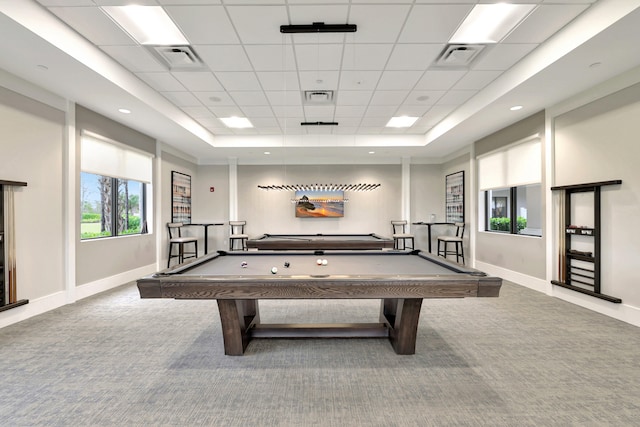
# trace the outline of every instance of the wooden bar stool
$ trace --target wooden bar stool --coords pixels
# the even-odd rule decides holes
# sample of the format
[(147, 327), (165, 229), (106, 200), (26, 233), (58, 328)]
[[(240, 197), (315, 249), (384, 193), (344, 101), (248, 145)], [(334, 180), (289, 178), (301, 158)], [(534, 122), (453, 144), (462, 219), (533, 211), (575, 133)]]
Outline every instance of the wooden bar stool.
[[(391, 222), (392, 226), (392, 237), (394, 240), (394, 249), (403, 249), (401, 250), (410, 249), (414, 250), (414, 235), (406, 233), (407, 220), (396, 220)], [(400, 248), (400, 243), (402, 240), (402, 248)], [(410, 242), (410, 247), (409, 244), (407, 242)]]
[(229, 248), (231, 251), (236, 250), (236, 242), (240, 241), (240, 250), (248, 250), (246, 242), (247, 242), (249, 236), (245, 232), (246, 221), (229, 221), (230, 229), (229, 244)]
[[(437, 255), (447, 258), (447, 255), (456, 255), (456, 262), (460, 263), (458, 258), (462, 258), (462, 263), (465, 264), (463, 245), (463, 240), (465, 225), (464, 223), (454, 223), (456, 230), (455, 235), (451, 236), (448, 235), (438, 236), (437, 240), (438, 244), (437, 249)], [(453, 244), (454, 248), (449, 250), (448, 246), (449, 244)]]
[[(183, 227), (183, 223), (167, 223), (169, 248), (168, 254), (167, 269), (170, 265), (171, 258), (178, 258), (178, 262), (179, 264), (183, 263), (185, 258), (197, 258), (197, 237), (183, 237), (181, 234), (181, 228)], [(185, 251), (185, 245), (190, 244), (194, 244), (194, 248), (193, 252), (189, 251)], [(171, 254), (174, 246), (178, 246), (178, 254)]]

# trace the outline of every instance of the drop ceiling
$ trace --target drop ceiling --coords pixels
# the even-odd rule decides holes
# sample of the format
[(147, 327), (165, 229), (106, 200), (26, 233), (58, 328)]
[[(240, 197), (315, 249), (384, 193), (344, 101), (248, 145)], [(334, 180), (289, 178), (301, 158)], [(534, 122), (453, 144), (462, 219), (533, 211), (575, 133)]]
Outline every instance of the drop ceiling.
[[(480, 46), (478, 51), (452, 50), (451, 62), (438, 60), (448, 41), (475, 4), (489, 1), (459, 0), (333, 0), (329, 2), (309, 0), (143, 0), (135, 3), (162, 6), (188, 39), (190, 47), (203, 62), (196, 67), (171, 67), (149, 49), (139, 45), (105, 14), (99, 6), (128, 4), (123, 0), (0, 0), (0, 68), (63, 97), (154, 137), (188, 155), (201, 164), (235, 161), (241, 163), (306, 162), (396, 162), (408, 156), (413, 161), (442, 161), (478, 139), (616, 75), (640, 66), (640, 0), (546, 0), (512, 1), (537, 5), (531, 14), (499, 43)], [(356, 33), (280, 34), (280, 25), (315, 23), (358, 25)], [(388, 128), (384, 126), (392, 116), (403, 115), (420, 117), (411, 128)], [(229, 129), (218, 119), (232, 116), (247, 117), (255, 127), (247, 129)], [(302, 122), (338, 123), (331, 126), (301, 126)], [(174, 52), (171, 60), (180, 62), (183, 52)], [(131, 115), (119, 114), (118, 108), (130, 109)], [(520, 111), (509, 111), (512, 105), (523, 105)]]

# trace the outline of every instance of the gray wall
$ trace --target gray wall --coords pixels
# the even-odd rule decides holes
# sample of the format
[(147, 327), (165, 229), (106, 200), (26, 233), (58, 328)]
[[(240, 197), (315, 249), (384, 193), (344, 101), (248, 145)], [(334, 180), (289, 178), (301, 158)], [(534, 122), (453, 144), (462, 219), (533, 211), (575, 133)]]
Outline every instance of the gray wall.
[(32, 300), (59, 292), (64, 291), (64, 241), (63, 206), (64, 201), (63, 180), (63, 147), (65, 123), (64, 112), (0, 87), (0, 128), (2, 132), (0, 143), (1, 162), (0, 179), (27, 182), (28, 187), (16, 187), (15, 199), (16, 259), (18, 272), (17, 281), (18, 298)]
[[(602, 187), (601, 228), (602, 292), (621, 298), (626, 305), (640, 307), (640, 293), (638, 285), (637, 263), (640, 258), (640, 229), (636, 224), (640, 214), (640, 174), (637, 169), (640, 156), (640, 144), (638, 140), (640, 132), (640, 83), (605, 97), (557, 117), (555, 123), (555, 155), (556, 185), (567, 185), (621, 179), (622, 185)], [(577, 208), (587, 212), (592, 208), (587, 199)]]
[[(475, 236), (475, 254), (476, 260), (519, 273), (540, 279), (546, 279), (546, 237), (537, 237), (514, 235), (484, 231), (478, 231)], [(540, 135), (542, 142), (541, 146), (544, 147), (544, 133), (545, 121), (544, 112), (540, 112), (480, 140), (475, 142), (475, 152), (477, 156), (490, 152), (536, 134)], [(540, 203), (543, 213), (547, 207), (542, 192)], [(542, 188), (547, 188), (543, 176)], [(542, 228), (546, 227), (543, 219)]]
[[(78, 222), (76, 230), (77, 241), (76, 262), (76, 285), (78, 286), (119, 274), (123, 272), (150, 265), (155, 263), (156, 246), (154, 233), (114, 238), (106, 238), (80, 241), (80, 226)], [(76, 120), (77, 140), (79, 145), (81, 130), (87, 130), (127, 145), (155, 154), (155, 140), (125, 126), (106, 118), (83, 107), (76, 106)], [(78, 187), (75, 194), (79, 194), (79, 187), (80, 183), (78, 178)], [(76, 209), (80, 212), (79, 197)], [(149, 206), (150, 215), (154, 210)], [(75, 151), (80, 155), (80, 150)], [(80, 169), (77, 173), (79, 178)]]

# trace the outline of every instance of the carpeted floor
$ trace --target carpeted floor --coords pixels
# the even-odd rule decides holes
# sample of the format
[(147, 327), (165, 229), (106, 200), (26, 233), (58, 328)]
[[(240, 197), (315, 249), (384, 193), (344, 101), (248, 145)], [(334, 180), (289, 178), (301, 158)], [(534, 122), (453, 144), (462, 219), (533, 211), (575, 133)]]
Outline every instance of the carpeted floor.
[[(216, 301), (140, 300), (135, 284), (129, 284), (0, 330), (0, 426), (477, 426), (635, 426), (640, 424), (640, 329), (556, 299), (506, 282), (499, 298), (424, 301), (415, 356), (397, 356), (385, 339), (253, 340), (244, 356), (232, 357), (224, 355)], [(262, 322), (332, 322), (377, 322), (379, 301), (356, 300), (313, 301), (261, 301)]]

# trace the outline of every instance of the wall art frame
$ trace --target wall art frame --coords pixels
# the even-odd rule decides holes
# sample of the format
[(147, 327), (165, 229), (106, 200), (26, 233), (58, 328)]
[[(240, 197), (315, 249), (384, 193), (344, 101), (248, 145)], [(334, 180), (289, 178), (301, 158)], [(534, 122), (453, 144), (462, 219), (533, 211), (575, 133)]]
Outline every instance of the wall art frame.
[(464, 223), (464, 214), (465, 210), (464, 195), (464, 171), (460, 171), (445, 176), (445, 204), (446, 222), (451, 223)]
[(191, 224), (191, 176), (176, 171), (172, 171), (171, 179), (172, 197), (172, 222), (176, 223)]

